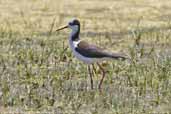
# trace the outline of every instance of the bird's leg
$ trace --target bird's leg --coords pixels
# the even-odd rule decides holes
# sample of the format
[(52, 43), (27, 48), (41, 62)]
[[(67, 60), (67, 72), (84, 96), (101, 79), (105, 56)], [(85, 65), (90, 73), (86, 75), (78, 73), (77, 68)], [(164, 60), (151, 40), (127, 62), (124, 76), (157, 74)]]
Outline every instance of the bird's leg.
[(96, 75), (96, 69), (94, 65), (95, 64), (92, 64), (93, 70)]
[(93, 79), (91, 69), (90, 65), (88, 65), (88, 70), (90, 77), (91, 89), (93, 89)]
[(102, 77), (99, 84), (98, 88), (101, 90), (101, 86), (103, 82), (105, 75), (105, 71), (102, 66), (98, 63), (97, 64), (102, 72)]

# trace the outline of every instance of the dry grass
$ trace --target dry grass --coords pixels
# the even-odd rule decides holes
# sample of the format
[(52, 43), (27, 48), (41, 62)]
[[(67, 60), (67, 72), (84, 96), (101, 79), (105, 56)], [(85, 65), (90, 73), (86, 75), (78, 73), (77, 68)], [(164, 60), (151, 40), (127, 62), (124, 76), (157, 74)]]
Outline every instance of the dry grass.
[[(171, 51), (171, 40), (170, 23), (171, 13), (170, 0), (165, 0), (161, 1), (157, 0), (107, 0), (74, 0), (70, 1), (64, 0), (5, 0), (1, 0), (0, 3), (0, 76), (0, 113), (17, 113), (21, 114), (25, 113), (32, 114), (38, 113), (85, 114), (102, 114), (125, 113), (171, 113), (170, 103), (171, 101)], [(103, 87), (103, 92), (99, 93), (98, 89), (91, 90), (85, 65), (74, 58), (71, 52), (68, 48), (67, 38), (70, 30), (66, 30), (59, 33), (53, 32), (56, 28), (67, 23), (73, 17), (79, 18), (81, 22), (81, 38), (99, 45), (113, 51), (120, 51), (128, 54), (133, 59), (131, 63), (119, 61), (104, 62), (103, 65), (108, 72)], [(96, 68), (95, 85), (97, 85), (101, 75), (98, 68)]]

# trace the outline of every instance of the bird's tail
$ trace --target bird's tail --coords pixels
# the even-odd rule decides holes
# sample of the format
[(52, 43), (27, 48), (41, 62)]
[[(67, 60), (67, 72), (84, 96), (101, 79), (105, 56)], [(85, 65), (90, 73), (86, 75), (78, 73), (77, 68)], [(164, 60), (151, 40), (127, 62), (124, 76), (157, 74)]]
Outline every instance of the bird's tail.
[(108, 55), (110, 56), (108, 57), (115, 59), (119, 59), (123, 60), (130, 59), (127, 55), (119, 53), (113, 53)]

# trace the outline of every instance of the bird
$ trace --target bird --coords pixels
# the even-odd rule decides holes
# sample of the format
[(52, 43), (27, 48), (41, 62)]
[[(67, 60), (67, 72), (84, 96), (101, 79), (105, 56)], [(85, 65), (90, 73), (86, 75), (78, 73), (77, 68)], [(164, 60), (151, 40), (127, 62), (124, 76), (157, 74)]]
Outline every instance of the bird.
[[(70, 28), (72, 30), (69, 36), (69, 45), (74, 56), (81, 61), (86, 64), (87, 64), (88, 68), (89, 75), (90, 77), (91, 89), (93, 89), (93, 79), (92, 74), (93, 76), (93, 70), (95, 70), (94, 64), (97, 64), (99, 68), (99, 69), (102, 73), (102, 77), (99, 84), (98, 85), (98, 89), (101, 90), (103, 81), (106, 73), (104, 69), (99, 63), (105, 60), (114, 59), (120, 59), (124, 60), (128, 58), (128, 57), (125, 56), (125, 54), (117, 53), (110, 52), (103, 49), (98, 46), (97, 46), (93, 44), (88, 43), (85, 41), (80, 39), (80, 27), (81, 29), (80, 21), (77, 19), (75, 18), (68, 22), (68, 24), (56, 30), (57, 31), (64, 30), (62, 29)], [(91, 69), (91, 65), (92, 67), (94, 69)]]

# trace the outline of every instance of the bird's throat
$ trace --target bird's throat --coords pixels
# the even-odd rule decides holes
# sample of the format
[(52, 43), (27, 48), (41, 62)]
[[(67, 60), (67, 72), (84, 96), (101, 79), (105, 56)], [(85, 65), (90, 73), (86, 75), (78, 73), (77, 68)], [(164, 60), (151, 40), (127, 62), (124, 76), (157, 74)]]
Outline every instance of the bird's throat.
[(79, 39), (80, 30), (74, 31), (76, 30), (72, 30), (70, 37), (72, 41), (78, 41)]

